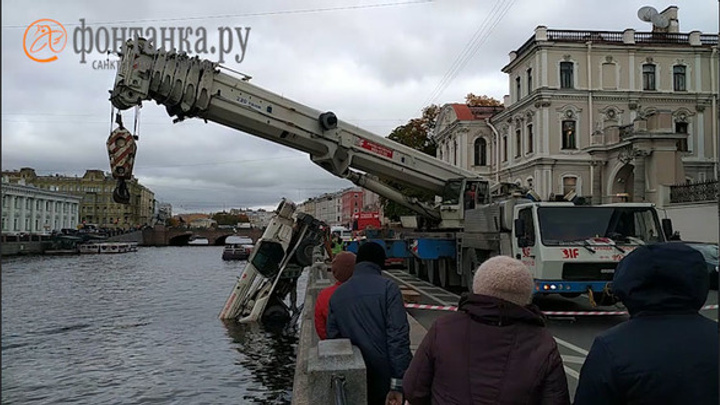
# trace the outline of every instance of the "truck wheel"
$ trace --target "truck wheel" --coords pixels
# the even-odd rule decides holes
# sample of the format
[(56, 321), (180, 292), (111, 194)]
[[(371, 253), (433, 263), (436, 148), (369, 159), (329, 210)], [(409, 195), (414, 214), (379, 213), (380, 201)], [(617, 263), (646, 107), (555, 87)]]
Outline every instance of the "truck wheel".
[(450, 259), (444, 258), (440, 258), (437, 264), (437, 285), (443, 288), (449, 288), (449, 269), (448, 267), (450, 263)]
[(424, 263), (427, 270), (427, 281), (434, 285), (439, 285), (438, 265), (437, 261), (433, 260), (423, 260)]
[(415, 262), (413, 258), (406, 258), (408, 259), (404, 259), (405, 263), (405, 267), (407, 268), (408, 273), (412, 275), (416, 275), (417, 271), (415, 266)]
[(612, 295), (603, 293), (604, 294), (599, 294), (594, 296), (595, 301), (598, 306), (610, 306), (616, 304), (618, 301), (616, 297)]
[(465, 283), (465, 286), (469, 292), (472, 292), (472, 288), (474, 275), (476, 270), (480, 264), (478, 259), (476, 250), (474, 248), (470, 248), (465, 250), (463, 254), (463, 279)]

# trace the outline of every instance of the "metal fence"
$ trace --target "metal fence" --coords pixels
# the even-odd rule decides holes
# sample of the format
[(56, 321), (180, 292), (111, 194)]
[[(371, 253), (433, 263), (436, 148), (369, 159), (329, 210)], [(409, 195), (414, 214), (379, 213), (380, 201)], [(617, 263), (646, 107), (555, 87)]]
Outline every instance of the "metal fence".
[(717, 201), (719, 189), (717, 180), (703, 182), (670, 186), (670, 203), (685, 203), (700, 202)]

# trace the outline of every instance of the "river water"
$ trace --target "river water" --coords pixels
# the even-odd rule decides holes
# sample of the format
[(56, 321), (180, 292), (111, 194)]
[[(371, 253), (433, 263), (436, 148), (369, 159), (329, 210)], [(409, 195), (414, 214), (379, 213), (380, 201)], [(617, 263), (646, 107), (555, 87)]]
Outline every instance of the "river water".
[[(245, 263), (221, 260), (222, 246), (186, 246), (182, 247), (140, 247), (138, 252), (114, 255), (2, 257), (2, 404), (234, 404), (255, 403), (290, 404), (298, 332), (266, 329), (258, 325), (242, 325), (222, 322), (217, 317)], [(301, 300), (305, 284), (304, 275), (299, 282)]]

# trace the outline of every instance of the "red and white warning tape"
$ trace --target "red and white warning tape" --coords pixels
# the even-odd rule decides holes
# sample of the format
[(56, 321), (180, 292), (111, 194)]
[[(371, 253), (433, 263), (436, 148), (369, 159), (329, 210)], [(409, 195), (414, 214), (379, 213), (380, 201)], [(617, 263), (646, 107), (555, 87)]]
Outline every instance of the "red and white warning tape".
[[(601, 311), (543, 311), (543, 314), (551, 316), (574, 316), (578, 315), (603, 316), (607, 316), (628, 315), (627, 311)], [(433, 310), (452, 311), (457, 311), (457, 306), (445, 306), (421, 304), (414, 304), (406, 303), (405, 306), (407, 308)], [(701, 308), (701, 310), (705, 310), (718, 309), (718, 304), (710, 304), (712, 305), (707, 305)]]

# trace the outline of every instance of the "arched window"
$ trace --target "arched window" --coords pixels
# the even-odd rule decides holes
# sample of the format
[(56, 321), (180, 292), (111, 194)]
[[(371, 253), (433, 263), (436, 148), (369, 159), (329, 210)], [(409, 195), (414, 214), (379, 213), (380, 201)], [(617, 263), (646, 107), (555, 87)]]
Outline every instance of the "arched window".
[(487, 141), (482, 137), (476, 139), (474, 143), (474, 166), (487, 166)]

